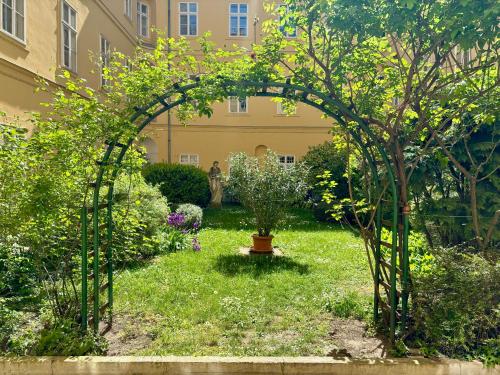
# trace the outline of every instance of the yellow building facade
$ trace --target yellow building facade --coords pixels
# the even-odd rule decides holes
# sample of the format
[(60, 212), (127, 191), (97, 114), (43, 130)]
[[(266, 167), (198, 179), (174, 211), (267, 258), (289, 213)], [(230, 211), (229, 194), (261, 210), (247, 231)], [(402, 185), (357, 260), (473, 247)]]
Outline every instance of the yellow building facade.
[[(140, 42), (146, 48), (154, 44), (155, 28), (175, 38), (183, 37), (192, 40), (196, 50), (196, 38), (209, 31), (218, 46), (228, 48), (235, 44), (251, 50), (253, 44), (262, 38), (262, 22), (270, 16), (265, 13), (262, 0), (231, 1), (227, 0), (200, 0), (194, 1), (160, 0), (0, 0), (0, 111), (5, 112), (8, 119), (19, 118), (21, 124), (27, 120), (29, 112), (42, 111), (39, 103), (48, 99), (41, 94), (34, 94), (37, 77), (41, 77), (53, 85), (59, 85), (58, 68), (66, 68), (76, 76), (85, 78), (92, 87), (99, 88), (101, 84), (100, 72), (89, 56), (105, 56), (113, 49), (130, 55)], [(167, 114), (163, 114), (147, 128), (140, 142), (146, 149), (151, 162), (167, 161), (197, 165), (207, 170), (216, 159), (226, 171), (229, 153), (242, 151), (257, 156), (269, 148), (280, 154), (283, 164), (293, 164), (305, 154), (309, 147), (330, 139), (331, 122), (321, 118), (321, 113), (315, 109), (299, 104), (294, 115), (282, 114), (281, 105), (266, 98), (248, 98), (244, 101), (234, 98), (214, 105), (213, 117), (195, 119), (187, 126), (181, 126), (172, 113), (169, 120)], [(171, 147), (169, 152), (168, 131), (171, 127)]]

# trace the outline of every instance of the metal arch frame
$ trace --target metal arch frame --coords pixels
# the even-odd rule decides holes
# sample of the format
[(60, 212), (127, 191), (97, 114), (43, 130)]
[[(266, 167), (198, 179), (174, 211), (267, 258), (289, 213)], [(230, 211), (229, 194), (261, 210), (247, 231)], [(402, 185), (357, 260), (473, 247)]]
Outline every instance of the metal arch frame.
[[(81, 326), (86, 331), (89, 322), (88, 315), (88, 305), (93, 302), (93, 312), (90, 321), (94, 331), (98, 333), (101, 314), (108, 309), (110, 327), (112, 322), (113, 292), (113, 272), (112, 255), (113, 221), (112, 212), (113, 204), (114, 182), (119, 172), (124, 156), (140, 132), (152, 121), (161, 114), (190, 100), (189, 91), (206, 85), (216, 85), (223, 88), (225, 97), (239, 95), (234, 88), (239, 87), (253, 91), (245, 94), (249, 96), (264, 97), (279, 97), (301, 102), (316, 108), (337, 121), (352, 137), (359, 147), (368, 164), (375, 181), (375, 189), (381, 193), (381, 185), (375, 161), (358, 132), (349, 127), (343, 117), (349, 118), (357, 123), (361, 132), (366, 135), (381, 157), (387, 173), (390, 194), (392, 198), (392, 216), (391, 220), (392, 242), (391, 247), (389, 307), (389, 329), (391, 341), (395, 338), (398, 303), (398, 293), (401, 297), (401, 306), (400, 323), (401, 331), (405, 331), (407, 322), (409, 289), (408, 212), (399, 210), (397, 183), (388, 155), (366, 122), (354, 113), (341, 102), (312, 88), (290, 83), (289, 79), (284, 82), (273, 82), (265, 79), (258, 82), (243, 79), (239, 81), (220, 77), (215, 80), (202, 83), (198, 76), (192, 82), (182, 86), (175, 84), (161, 96), (155, 95), (153, 100), (141, 108), (137, 108), (128, 121), (132, 124), (139, 122), (134, 132), (125, 143), (120, 143), (121, 134), (111, 141), (106, 141), (107, 147), (101, 160), (97, 162), (99, 169), (95, 180), (92, 184), (93, 190), (92, 208), (85, 203), (81, 213), (82, 231), (82, 261)], [(379, 307), (381, 300), (379, 291), (381, 268), (381, 251), (382, 209), (380, 201), (376, 209), (375, 225), (374, 286), (374, 320), (379, 320)], [(398, 226), (401, 217), (402, 235), (401, 294), (397, 290)], [(99, 262), (102, 241), (100, 230), (106, 228), (106, 237), (107, 245), (104, 253), (107, 263), (101, 268)], [(92, 226), (91, 230), (93, 251), (89, 253), (88, 213), (92, 214)], [(109, 187), (106, 196), (106, 204), (100, 204), (101, 187), (105, 184)], [(99, 305), (100, 293), (107, 289), (108, 301), (103, 307)], [(99, 210), (106, 208), (105, 225), (99, 225)], [(107, 270), (107, 283), (101, 286), (99, 275), (102, 270)], [(87, 279), (93, 279), (93, 295), (89, 301)], [(93, 274), (88, 274), (88, 257), (93, 257)], [(114, 149), (120, 150), (114, 161), (110, 162)], [(108, 180), (104, 182), (104, 177), (110, 166), (112, 170)], [(170, 103), (169, 98), (175, 95), (181, 96)], [(267, 89), (281, 89), (281, 92), (271, 92)]]

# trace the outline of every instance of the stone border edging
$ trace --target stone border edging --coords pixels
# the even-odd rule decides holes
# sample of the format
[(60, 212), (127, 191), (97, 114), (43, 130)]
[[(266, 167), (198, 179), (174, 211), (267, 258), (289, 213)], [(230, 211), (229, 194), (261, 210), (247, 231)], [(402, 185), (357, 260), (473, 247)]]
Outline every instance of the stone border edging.
[(500, 374), (500, 366), (493, 368), (485, 368), (479, 361), (468, 362), (446, 359), (429, 359), (420, 357), (396, 359), (336, 359), (329, 357), (190, 357), (165, 356), (137, 357), (133, 356), (115, 357), (99, 357), (0, 357), (0, 375), (81, 375), (85, 374), (100, 375), (183, 375), (187, 374), (200, 375), (311, 375), (427, 375), (435, 374), (444, 375), (487, 375)]

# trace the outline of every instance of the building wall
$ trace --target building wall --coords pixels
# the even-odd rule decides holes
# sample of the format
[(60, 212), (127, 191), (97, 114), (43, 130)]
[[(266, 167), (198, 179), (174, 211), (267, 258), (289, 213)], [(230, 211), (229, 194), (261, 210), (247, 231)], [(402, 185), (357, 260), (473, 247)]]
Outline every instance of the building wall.
[[(180, 162), (180, 154), (197, 154), (200, 167), (208, 169), (214, 160), (220, 161), (224, 170), (227, 166), (226, 160), (231, 152), (244, 151), (253, 155), (258, 146), (265, 146), (281, 154), (293, 155), (297, 160), (307, 152), (308, 147), (328, 140), (331, 122), (322, 118), (318, 110), (299, 104), (296, 115), (286, 116), (277, 113), (277, 104), (266, 98), (249, 98), (248, 113), (230, 113), (228, 102), (215, 104), (213, 117), (194, 119), (187, 127), (181, 126), (172, 113), (172, 162)], [(27, 118), (26, 112), (43, 110), (39, 103), (48, 99), (41, 94), (33, 94), (36, 87), (35, 77), (42, 77), (54, 85), (61, 84), (56, 74), (62, 63), (61, 32), (61, 18), (62, 0), (26, 0), (26, 38), (24, 44), (0, 31), (0, 111), (6, 112), (10, 118), (18, 116), (23, 120)], [(110, 43), (111, 48), (130, 55), (138, 44), (137, 27), (136, 0), (132, 0), (132, 15), (129, 19), (124, 12), (124, 0), (66, 0), (77, 13), (77, 68), (73, 74), (86, 79), (92, 87), (99, 88), (100, 80), (98, 66), (89, 60), (89, 55), (99, 57), (100, 35), (104, 36)], [(237, 1), (248, 4), (248, 36), (232, 38), (229, 34), (229, 12), (230, 0), (198, 0), (198, 36), (210, 30), (213, 39), (219, 47), (228, 48), (235, 44), (251, 49), (254, 41), (260, 42), (262, 22), (270, 17), (264, 13), (263, 0)], [(162, 115), (146, 129), (143, 143), (150, 152), (152, 161), (167, 161), (167, 115)], [(168, 0), (143, 0), (150, 8), (150, 26), (158, 28), (162, 33), (167, 34), (168, 17)], [(172, 37), (179, 38), (179, 0), (171, 0), (171, 27)], [(154, 43), (156, 33), (152, 30), (148, 38), (142, 41), (146, 49)], [(187, 36), (196, 50), (196, 37)], [(254, 19), (258, 20), (254, 29)]]
[[(228, 101), (213, 105), (214, 112), (210, 119), (205, 117), (192, 120), (188, 127), (181, 126), (172, 112), (172, 162), (179, 162), (181, 154), (192, 154), (199, 155), (199, 166), (207, 170), (215, 160), (220, 161), (222, 169), (227, 171), (227, 159), (231, 153), (241, 151), (254, 155), (257, 147), (263, 144), (279, 154), (295, 156), (295, 160), (299, 160), (307, 151), (310, 146), (322, 143), (330, 139), (331, 120), (323, 119), (318, 110), (303, 104), (299, 104), (295, 115), (287, 116), (278, 113), (277, 103), (267, 98), (248, 98), (248, 113), (230, 113)], [(197, 0), (198, 8), (198, 36), (184, 36), (192, 42), (193, 49), (197, 50), (196, 38), (210, 30), (212, 40), (220, 48), (230, 48), (235, 44), (246, 48), (251, 52), (253, 43), (262, 39), (262, 23), (271, 17), (264, 11), (263, 0), (232, 1), (228, 0)], [(240, 37), (229, 36), (229, 11), (230, 3), (248, 3), (248, 35)], [(158, 151), (157, 160), (167, 160), (167, 146), (168, 142), (167, 129), (167, 116), (163, 115), (146, 130), (147, 135), (157, 146)], [(179, 0), (171, 0), (171, 35), (176, 38), (180, 36), (179, 13)], [(166, 28), (162, 30), (167, 34), (166, 23), (159, 23)], [(254, 28), (254, 19), (259, 20)]]

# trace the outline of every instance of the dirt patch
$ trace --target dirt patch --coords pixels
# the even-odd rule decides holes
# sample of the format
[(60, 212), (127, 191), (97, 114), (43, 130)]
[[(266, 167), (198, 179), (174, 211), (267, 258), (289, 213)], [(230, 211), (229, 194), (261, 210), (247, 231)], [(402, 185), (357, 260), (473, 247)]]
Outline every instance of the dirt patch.
[(154, 326), (156, 320), (152, 318), (133, 317), (120, 315), (115, 315), (113, 321), (113, 325), (110, 331), (105, 336), (108, 342), (107, 356), (118, 356), (131, 355), (144, 348), (148, 347), (155, 337), (149, 332), (145, 331), (142, 327)]
[(382, 338), (374, 336), (368, 332), (366, 324), (361, 321), (353, 319), (343, 319), (335, 318), (332, 322), (330, 336), (335, 346), (328, 354), (328, 356), (338, 357), (369, 358), (385, 358), (387, 355), (387, 344)]
[[(385, 358), (387, 354), (387, 343), (380, 337), (375, 336), (368, 331), (366, 323), (358, 320), (334, 318), (331, 322), (331, 330), (328, 339), (324, 341), (324, 354), (336, 358)], [(133, 317), (121, 315), (115, 315), (112, 329), (105, 336), (108, 342), (107, 356), (116, 356), (135, 355), (141, 350), (147, 348), (155, 338), (153, 333), (146, 331), (147, 327), (155, 327), (159, 320), (154, 317)], [(284, 331), (279, 334), (267, 334), (279, 342), (297, 340), (297, 333), (292, 331)], [(242, 340), (242, 345), (249, 345), (255, 337), (255, 330), (244, 333)]]

